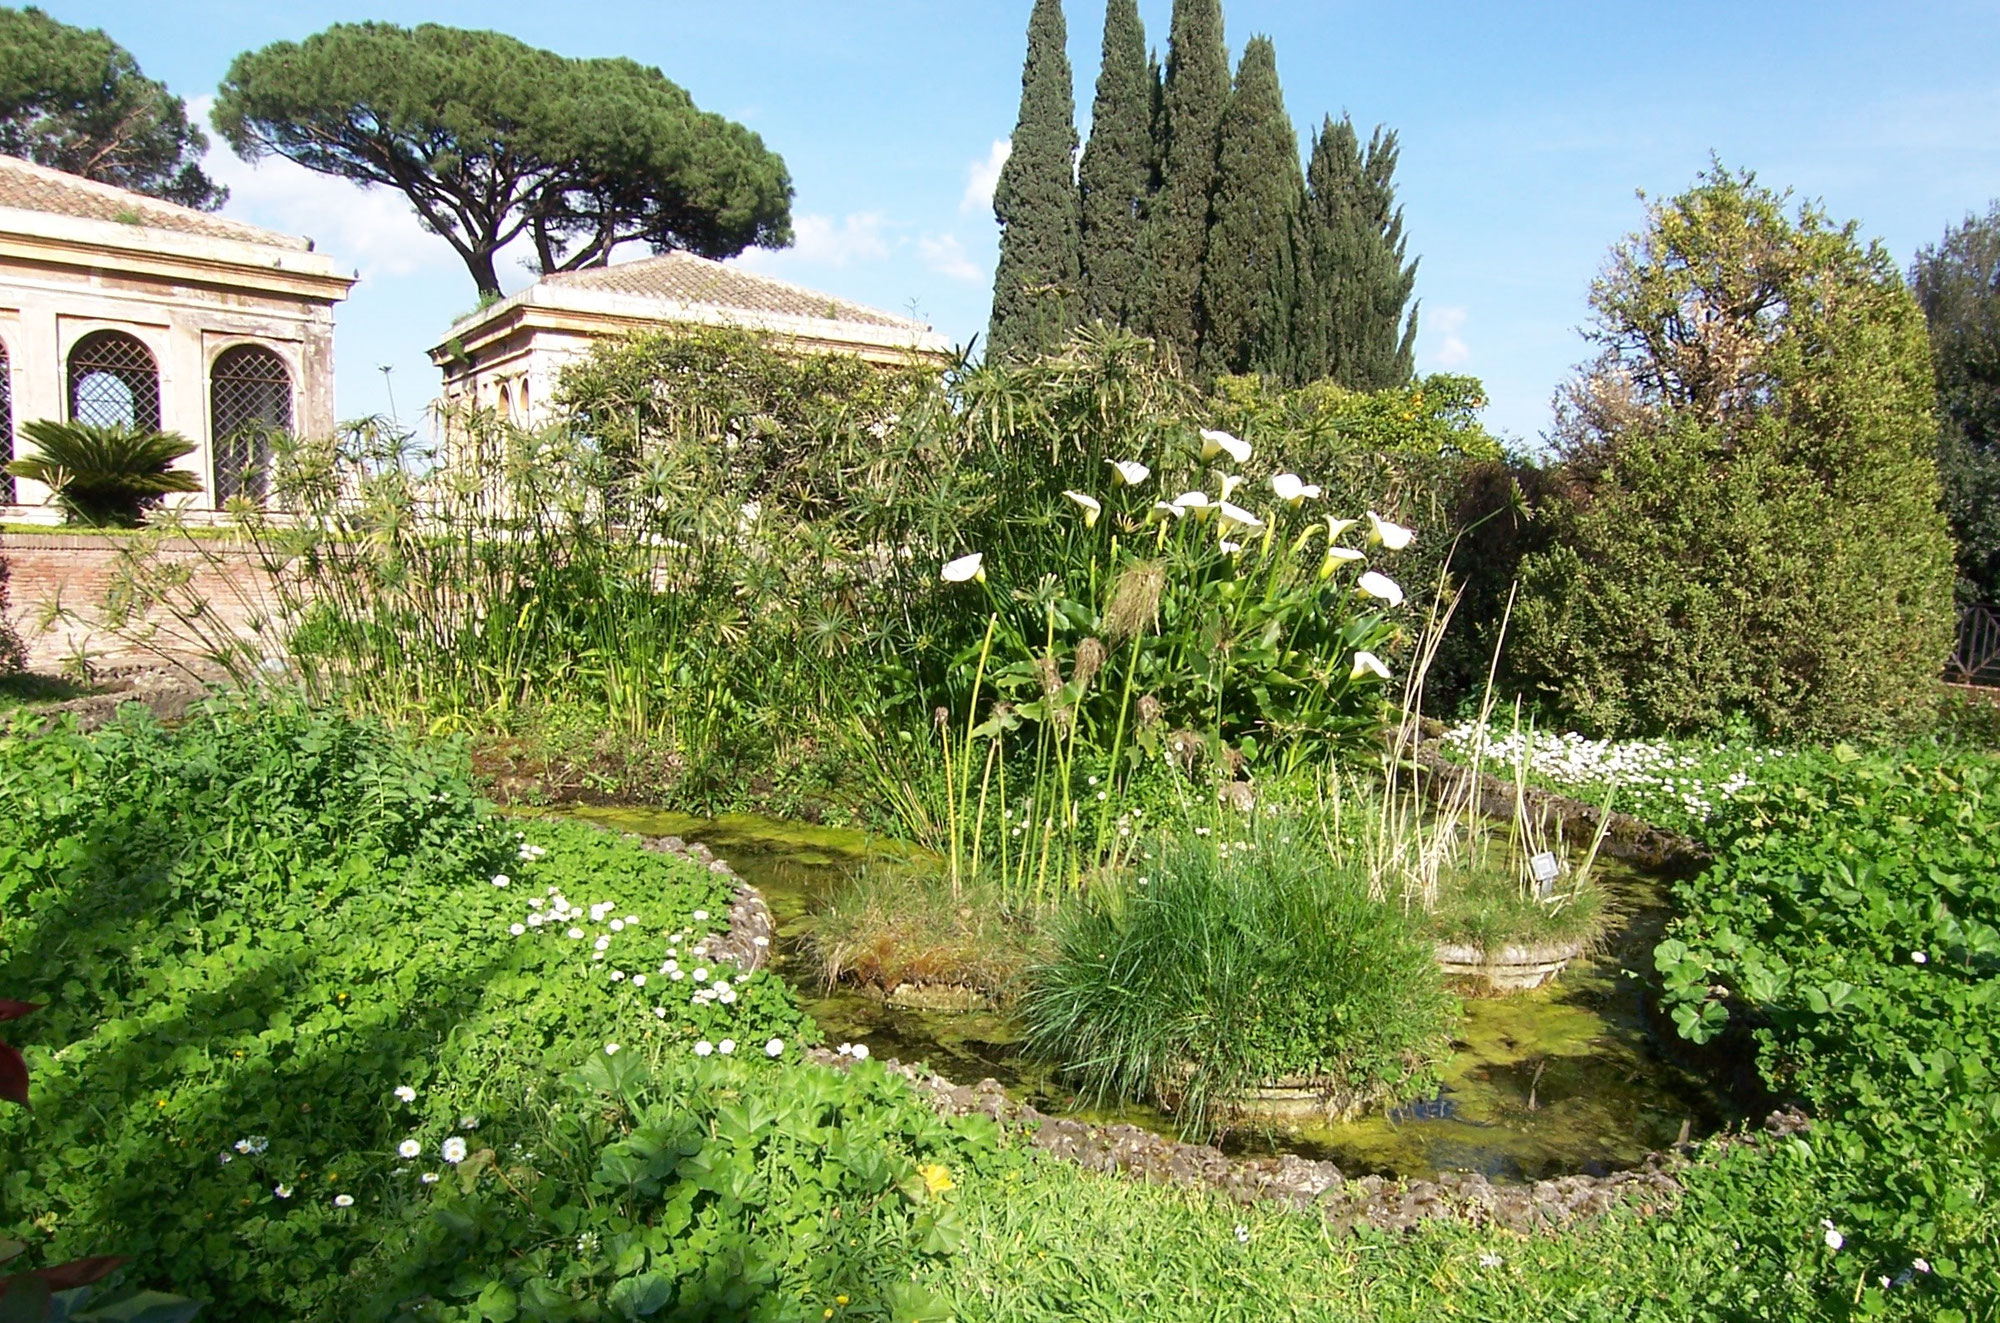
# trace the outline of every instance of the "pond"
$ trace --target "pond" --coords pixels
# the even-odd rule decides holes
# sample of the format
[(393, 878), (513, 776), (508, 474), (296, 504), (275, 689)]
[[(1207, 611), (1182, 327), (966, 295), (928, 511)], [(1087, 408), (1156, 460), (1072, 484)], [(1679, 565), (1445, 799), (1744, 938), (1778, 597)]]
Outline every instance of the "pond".
[[(1232, 1134), (1223, 1146), (1234, 1152), (1289, 1152), (1334, 1162), (1346, 1173), (1422, 1178), (1447, 1170), (1476, 1170), (1495, 1180), (1531, 1180), (1572, 1173), (1599, 1174), (1635, 1165), (1649, 1152), (1716, 1131), (1741, 1115), (1713, 1081), (1686, 1068), (1665, 1052), (1646, 1015), (1650, 952), (1667, 917), (1664, 882), (1611, 861), (1599, 861), (1597, 877), (1607, 892), (1617, 924), (1600, 953), (1572, 964), (1554, 984), (1532, 992), (1465, 999), (1460, 1033), (1436, 1096), (1345, 1123)], [(864, 1042), (875, 1055), (921, 1063), (959, 1084), (994, 1077), (1015, 1097), (1048, 1112), (1130, 1122), (1172, 1135), (1172, 1118), (1146, 1107), (1082, 1109), (1047, 1065), (1022, 1056), (1019, 1026), (1001, 1011), (945, 1012), (890, 1006), (863, 991), (827, 991), (797, 955), (800, 927), (827, 893), (879, 849), (857, 833), (742, 815), (705, 819), (650, 809), (577, 808), (574, 817), (623, 830), (704, 842), (764, 895), (778, 923), (775, 968), (789, 979), (830, 1040)]]

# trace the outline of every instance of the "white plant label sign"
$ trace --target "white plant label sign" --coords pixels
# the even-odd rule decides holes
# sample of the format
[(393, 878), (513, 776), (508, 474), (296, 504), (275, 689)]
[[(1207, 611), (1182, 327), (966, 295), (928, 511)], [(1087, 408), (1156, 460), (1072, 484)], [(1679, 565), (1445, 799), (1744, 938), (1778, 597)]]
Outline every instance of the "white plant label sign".
[(1546, 884), (1554, 881), (1559, 874), (1560, 869), (1556, 854), (1545, 851), (1534, 855), (1530, 861), (1533, 878), (1539, 883)]

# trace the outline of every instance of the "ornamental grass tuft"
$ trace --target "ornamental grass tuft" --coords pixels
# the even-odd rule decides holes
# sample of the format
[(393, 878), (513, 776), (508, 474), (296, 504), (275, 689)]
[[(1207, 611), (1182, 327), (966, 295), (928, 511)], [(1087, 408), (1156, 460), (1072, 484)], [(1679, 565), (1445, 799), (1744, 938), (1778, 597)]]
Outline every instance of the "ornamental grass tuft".
[(1333, 1095), (1363, 1100), (1403, 1097), (1431, 1082), (1433, 1065), (1448, 1049), (1455, 1008), (1420, 926), (1397, 907), (1371, 900), (1363, 870), (1331, 863), (1308, 821), (1288, 814), (1264, 818), (1240, 841), (1200, 835), (1163, 841), (1122, 885), (1106, 882), (1055, 920), (1056, 957), (1035, 972), (1023, 1004), (1031, 1050), (1060, 1062), (1087, 1097), (1173, 1101), (1185, 1132), (1215, 1129), (1217, 1099), (1233, 1091), (1276, 1079), (1309, 1079)]

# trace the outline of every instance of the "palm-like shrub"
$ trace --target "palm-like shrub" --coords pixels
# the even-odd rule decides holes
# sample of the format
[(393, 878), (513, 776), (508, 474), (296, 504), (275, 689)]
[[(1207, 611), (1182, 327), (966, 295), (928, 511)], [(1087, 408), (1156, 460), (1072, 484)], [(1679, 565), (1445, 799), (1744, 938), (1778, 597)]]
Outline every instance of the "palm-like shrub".
[(200, 492), (201, 484), (197, 475), (173, 467), (174, 462), (196, 448), (178, 433), (40, 419), (26, 423), (22, 429), (40, 453), (10, 462), (7, 472), (48, 486), (71, 523), (126, 527), (137, 526), (143, 514), (168, 493)]

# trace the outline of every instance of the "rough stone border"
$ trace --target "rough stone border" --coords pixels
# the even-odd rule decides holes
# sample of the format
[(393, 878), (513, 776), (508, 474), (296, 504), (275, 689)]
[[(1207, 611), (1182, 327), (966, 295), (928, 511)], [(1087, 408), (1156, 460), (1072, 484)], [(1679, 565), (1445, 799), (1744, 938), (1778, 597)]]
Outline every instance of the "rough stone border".
[[(1602, 1176), (1572, 1175), (1520, 1184), (1497, 1184), (1477, 1172), (1445, 1172), (1433, 1180), (1399, 1181), (1372, 1175), (1349, 1180), (1334, 1163), (1307, 1159), (1293, 1154), (1234, 1159), (1213, 1146), (1182, 1143), (1133, 1125), (1089, 1123), (1050, 1115), (1011, 1099), (992, 1078), (962, 1086), (891, 1059), (883, 1066), (903, 1078), (942, 1115), (981, 1114), (1024, 1133), (1034, 1149), (1093, 1172), (1213, 1189), (1241, 1204), (1275, 1200), (1297, 1210), (1317, 1210), (1337, 1230), (1407, 1231), (1426, 1221), (1455, 1221), (1524, 1233), (1570, 1227), (1630, 1206), (1644, 1217), (1670, 1208), (1682, 1189), (1677, 1174), (1691, 1165), (1692, 1144), (1648, 1155), (1638, 1167)], [(1780, 1111), (1765, 1120), (1763, 1134), (1778, 1138), (1805, 1131), (1810, 1123), (1796, 1111)], [(840, 1070), (852, 1067), (852, 1058), (822, 1048), (807, 1052), (808, 1059)], [(1756, 1144), (1762, 1137), (1747, 1135), (1727, 1142)]]
[[(1234, 1159), (1212, 1145), (1183, 1143), (1134, 1125), (1092, 1123), (1047, 1114), (1010, 1098), (991, 1077), (966, 1086), (888, 1058), (884, 1068), (906, 1080), (928, 1104), (944, 1115), (981, 1114), (1023, 1133), (1036, 1150), (1089, 1171), (1213, 1189), (1241, 1204), (1272, 1200), (1299, 1210), (1317, 1209), (1335, 1230), (1408, 1231), (1425, 1222), (1454, 1221), (1524, 1233), (1568, 1228), (1628, 1207), (1647, 1217), (1672, 1206), (1682, 1189), (1676, 1174), (1690, 1166), (1693, 1144), (1649, 1154), (1634, 1168), (1599, 1176), (1577, 1174), (1519, 1184), (1495, 1183), (1479, 1172), (1442, 1172), (1436, 1179), (1396, 1180), (1372, 1174), (1349, 1180), (1334, 1163), (1285, 1154)], [(759, 892), (740, 878), (728, 930), (709, 951), (748, 969), (762, 968), (776, 934), (775, 920)], [(736, 876), (707, 846), (676, 837), (648, 838), (624, 832), (647, 849), (704, 863), (713, 873)], [(1779, 1138), (1809, 1130), (1810, 1120), (1795, 1110), (1773, 1112), (1762, 1125), (1763, 1134)], [(854, 1057), (815, 1047), (804, 1058), (839, 1070), (853, 1067)], [(1756, 1144), (1761, 1136), (1748, 1133), (1725, 1143)]]
[(707, 940), (706, 952), (710, 958), (729, 960), (746, 972), (755, 972), (767, 966), (776, 936), (775, 918), (758, 890), (741, 880), (728, 863), (720, 859), (704, 843), (689, 843), (677, 836), (647, 837), (632, 833), (620, 833), (628, 839), (636, 840), (644, 850), (677, 857), (705, 866), (709, 872), (737, 882), (726, 931)]

